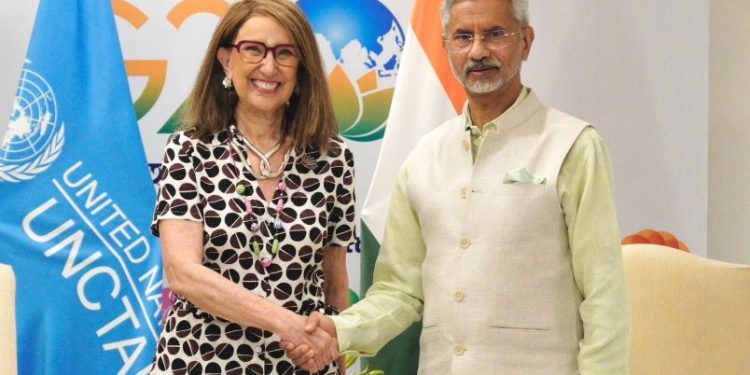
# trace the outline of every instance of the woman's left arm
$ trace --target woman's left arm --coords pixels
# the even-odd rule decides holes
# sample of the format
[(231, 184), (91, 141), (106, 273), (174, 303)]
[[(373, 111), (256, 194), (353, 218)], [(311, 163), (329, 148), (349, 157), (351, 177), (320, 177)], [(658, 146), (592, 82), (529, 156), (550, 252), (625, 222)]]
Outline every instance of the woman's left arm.
[(334, 307), (339, 311), (342, 311), (349, 306), (349, 297), (348, 276), (346, 266), (346, 248), (342, 246), (332, 246), (324, 249), (322, 265), (324, 277), (323, 290), (325, 297), (325, 302)]
[(331, 164), (330, 171), (336, 179), (336, 187), (333, 193), (333, 206), (328, 210), (327, 235), (324, 243), (322, 265), (324, 277), (323, 289), (326, 303), (334, 307), (340, 312), (349, 306), (349, 289), (346, 265), (347, 247), (355, 241), (355, 234), (354, 156), (344, 142), (337, 145), (332, 144), (332, 148), (339, 149), (338, 153), (332, 152), (328, 155), (335, 157)]
[[(334, 307), (341, 312), (349, 306), (349, 297), (348, 276), (346, 266), (346, 259), (347, 251), (346, 247), (340, 246), (330, 246), (324, 250), (322, 265), (324, 276), (323, 290), (325, 297), (325, 302)], [(341, 356), (338, 360), (338, 364), (339, 368), (338, 375), (345, 375), (346, 370), (345, 365), (345, 356)]]
[[(349, 306), (349, 284), (346, 264), (347, 256), (347, 248), (354, 240), (355, 230), (354, 156), (343, 141), (340, 146), (342, 151), (339, 155), (339, 159), (331, 163), (331, 170), (335, 170), (334, 175), (338, 177), (334, 208), (328, 218), (328, 230), (329, 236), (326, 247), (324, 248), (322, 264), (324, 280), (322, 288), (325, 296), (325, 302), (341, 312)], [(338, 358), (338, 375), (345, 375), (345, 355)]]

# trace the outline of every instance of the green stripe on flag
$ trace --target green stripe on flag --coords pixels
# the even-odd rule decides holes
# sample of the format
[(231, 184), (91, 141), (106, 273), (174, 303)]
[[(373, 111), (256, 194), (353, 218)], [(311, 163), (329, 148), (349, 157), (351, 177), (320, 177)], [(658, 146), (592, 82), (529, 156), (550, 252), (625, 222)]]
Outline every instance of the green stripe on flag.
[[(421, 331), (421, 321), (414, 324), (382, 348), (375, 357), (361, 359), (361, 368), (371, 370), (383, 370), (385, 375), (417, 375), (419, 351), (419, 338)], [(372, 284), (374, 267), (380, 248), (380, 244), (371, 232), (364, 221), (362, 221), (361, 230), (361, 240), (360, 283), (361, 287), (360, 294), (364, 296), (367, 290)]]

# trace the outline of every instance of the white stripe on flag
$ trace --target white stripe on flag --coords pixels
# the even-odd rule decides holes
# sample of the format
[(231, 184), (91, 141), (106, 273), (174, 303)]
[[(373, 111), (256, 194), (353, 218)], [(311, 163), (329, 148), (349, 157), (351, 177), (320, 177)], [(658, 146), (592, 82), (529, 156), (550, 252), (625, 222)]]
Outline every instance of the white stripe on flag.
[(362, 210), (361, 217), (377, 240), (381, 242), (392, 191), (401, 165), (421, 137), (448, 119), (456, 115), (453, 105), (418, 40), (410, 27), (407, 34), (402, 56), (387, 124), (372, 182)]

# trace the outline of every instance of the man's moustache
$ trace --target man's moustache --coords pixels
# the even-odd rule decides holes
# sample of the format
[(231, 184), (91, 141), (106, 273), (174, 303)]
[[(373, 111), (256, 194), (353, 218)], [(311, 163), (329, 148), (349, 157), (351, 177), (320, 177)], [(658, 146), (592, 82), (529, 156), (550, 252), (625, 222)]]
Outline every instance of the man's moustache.
[(472, 70), (480, 68), (494, 68), (501, 69), (502, 65), (498, 61), (486, 60), (482, 60), (478, 61), (470, 61), (464, 68), (464, 73), (469, 74)]

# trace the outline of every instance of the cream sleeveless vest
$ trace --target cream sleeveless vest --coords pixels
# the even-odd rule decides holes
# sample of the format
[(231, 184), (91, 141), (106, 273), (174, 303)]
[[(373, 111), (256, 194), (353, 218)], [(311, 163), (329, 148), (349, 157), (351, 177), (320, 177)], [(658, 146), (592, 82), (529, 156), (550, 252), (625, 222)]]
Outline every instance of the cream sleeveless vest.
[[(450, 120), (424, 138), (407, 160), (408, 194), (419, 219), (427, 250), (423, 268), (424, 310), (419, 375), (449, 374), (464, 375), (475, 374), (572, 375), (577, 373), (578, 342), (583, 335), (578, 309), (582, 298), (574, 282), (566, 226), (557, 193), (557, 177), (565, 156), (587, 123), (543, 105), (532, 92), (525, 100), (509, 112), (497, 132), (489, 132), (473, 166), (469, 132), (465, 130), (463, 116)], [(520, 168), (546, 181), (542, 183), (505, 183), (506, 174), (512, 178)]]

